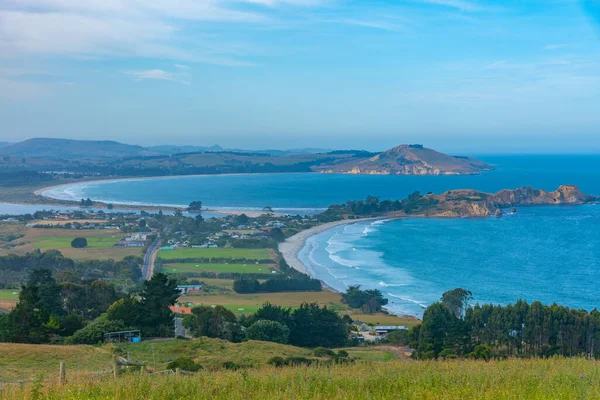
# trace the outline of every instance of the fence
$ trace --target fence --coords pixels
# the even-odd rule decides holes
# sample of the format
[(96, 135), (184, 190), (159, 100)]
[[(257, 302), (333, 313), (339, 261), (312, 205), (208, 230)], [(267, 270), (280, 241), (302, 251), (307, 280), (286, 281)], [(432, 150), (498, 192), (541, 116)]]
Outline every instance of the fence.
[[(186, 375), (195, 375), (197, 372), (182, 370), (180, 368), (158, 371), (148, 372), (146, 368), (147, 362), (133, 362), (113, 355), (112, 365), (110, 370), (89, 373), (85, 373), (85, 376), (91, 378), (99, 378), (111, 375), (116, 379), (118, 379), (121, 370), (130, 367), (140, 367), (140, 374), (156, 375), (163, 374), (179, 376)], [(31, 379), (26, 379), (4, 380), (0, 378), (0, 385), (5, 384), (19, 384), (23, 385), (27, 383), (40, 382), (50, 382), (56, 379), (58, 379), (59, 384), (63, 385), (67, 383), (67, 367), (66, 362), (63, 361), (59, 362), (58, 378), (39, 379), (29, 378)]]

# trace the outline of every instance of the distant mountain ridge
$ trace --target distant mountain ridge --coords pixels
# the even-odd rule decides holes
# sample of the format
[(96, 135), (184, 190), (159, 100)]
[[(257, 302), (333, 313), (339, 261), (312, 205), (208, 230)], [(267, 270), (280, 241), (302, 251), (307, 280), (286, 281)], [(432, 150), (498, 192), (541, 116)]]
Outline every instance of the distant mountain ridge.
[(450, 156), (419, 145), (409, 145), (403, 144), (365, 159), (352, 160), (331, 166), (322, 166), (319, 171), (325, 173), (360, 174), (387, 175), (448, 175), (477, 174), (487, 170), (491, 170), (494, 168), (478, 160), (467, 157)]
[(207, 146), (170, 145), (145, 147), (108, 141), (43, 138), (34, 138), (0, 147), (0, 168), (30, 169), (40, 171), (62, 171), (88, 173), (113, 176), (157, 176), (203, 174), (307, 172), (339, 174), (418, 175), (451, 175), (476, 174), (494, 168), (474, 158), (447, 155), (417, 144), (404, 144), (382, 152), (370, 152), (362, 150), (339, 150), (329, 151), (313, 148), (286, 150), (247, 150), (225, 149), (219, 145)]
[(0, 148), (0, 154), (9, 156), (49, 158), (54, 159), (64, 158), (68, 159), (77, 158), (118, 158), (136, 156), (144, 156), (157, 154), (141, 146), (124, 144), (114, 141), (101, 141), (47, 138), (34, 138), (17, 143), (11, 144)]

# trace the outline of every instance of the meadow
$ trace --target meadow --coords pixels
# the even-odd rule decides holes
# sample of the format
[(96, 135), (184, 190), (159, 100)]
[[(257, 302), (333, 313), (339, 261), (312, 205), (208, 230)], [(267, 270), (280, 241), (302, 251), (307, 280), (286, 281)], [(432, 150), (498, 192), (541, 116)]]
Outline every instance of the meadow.
[(204, 264), (188, 263), (175, 263), (171, 264), (164, 264), (160, 271), (168, 274), (181, 273), (190, 274), (204, 272), (208, 271), (220, 273), (222, 272), (237, 273), (268, 274), (271, 273), (271, 269), (276, 267), (274, 265), (258, 264), (243, 264), (221, 263), (223, 264), (215, 263)]
[(166, 250), (161, 250), (159, 254), (159, 258), (166, 260), (193, 258), (234, 258), (238, 259), (242, 258), (251, 259), (269, 259), (273, 257), (268, 249), (254, 249), (232, 248), (182, 248), (184, 249)]
[[(115, 230), (75, 230), (60, 228), (26, 228), (24, 237), (14, 242), (14, 246), (9, 250), (13, 253), (22, 254), (38, 249), (44, 251), (52, 249), (58, 250), (66, 257), (77, 260), (106, 259), (120, 260), (129, 255), (140, 256), (144, 253), (142, 248), (130, 248), (114, 246), (123, 236), (122, 232)], [(76, 237), (85, 237), (89, 245), (85, 248), (77, 249), (71, 247), (71, 241)]]
[(127, 374), (115, 380), (111, 378), (95, 379), (74, 376), (63, 387), (54, 380), (45, 384), (7, 385), (0, 393), (0, 399), (32, 399), (36, 398), (57, 399), (156, 399), (165, 400), (189, 398), (200, 399), (310, 399), (511, 399), (596, 399), (600, 397), (600, 370), (598, 362), (578, 358), (568, 359), (554, 358), (533, 360), (515, 359), (488, 362), (467, 360), (453, 361), (421, 361), (417, 362), (395, 361), (385, 363), (377, 362), (360, 362), (350, 365), (321, 366), (286, 368), (265, 367), (232, 371), (228, 370), (210, 371), (204, 370), (195, 375), (188, 376)]
[(0, 289), (0, 310), (12, 310), (17, 303), (18, 299), (18, 290), (14, 289)]

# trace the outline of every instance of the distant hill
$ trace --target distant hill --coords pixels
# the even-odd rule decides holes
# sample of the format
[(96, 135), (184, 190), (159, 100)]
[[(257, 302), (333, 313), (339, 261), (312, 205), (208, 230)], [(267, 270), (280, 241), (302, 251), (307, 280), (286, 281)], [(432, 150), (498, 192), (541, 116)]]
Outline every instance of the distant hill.
[(0, 154), (9, 156), (42, 158), (59, 159), (57, 158), (72, 159), (119, 158), (137, 156), (146, 156), (158, 154), (140, 146), (125, 144), (113, 141), (96, 141), (65, 139), (44, 138), (34, 138), (17, 143), (8, 145), (4, 147), (0, 147)]
[(2, 148), (12, 144), (13, 143), (7, 142), (0, 142), (0, 148)]
[(364, 174), (397, 175), (449, 175), (476, 174), (494, 168), (478, 160), (466, 157), (451, 156), (426, 148), (421, 145), (401, 145), (367, 158), (351, 160), (333, 165), (323, 165), (318, 167), (319, 171), (325, 173)]
[(151, 151), (166, 155), (171, 155), (187, 153), (223, 152), (248, 153), (257, 153), (266, 154), (274, 156), (283, 156), (307, 154), (325, 153), (331, 151), (327, 149), (313, 148), (290, 149), (286, 150), (269, 149), (261, 150), (233, 149), (229, 148), (224, 148), (218, 145), (209, 146), (177, 145), (162, 145), (158, 146), (150, 146), (145, 148)]

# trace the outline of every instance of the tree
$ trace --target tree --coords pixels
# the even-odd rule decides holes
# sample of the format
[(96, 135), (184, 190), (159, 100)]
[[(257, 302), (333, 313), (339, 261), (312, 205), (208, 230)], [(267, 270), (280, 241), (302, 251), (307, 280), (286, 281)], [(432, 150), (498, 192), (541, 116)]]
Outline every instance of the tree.
[(187, 208), (187, 211), (190, 212), (200, 212), (202, 209), (202, 202), (200, 201), (192, 201)]
[(263, 207), (262, 211), (268, 214), (272, 214), (273, 212), (273, 210), (271, 206), (267, 206)]
[(218, 338), (234, 342), (240, 342), (243, 338), (243, 331), (234, 314), (221, 305), (214, 307), (203, 306), (192, 308), (192, 314), (185, 317), (182, 324), (191, 332), (194, 337), (198, 337), (205, 336), (213, 338)]
[(469, 303), (473, 299), (472, 294), (470, 291), (461, 288), (457, 288), (443, 293), (441, 299), (442, 303), (446, 305), (450, 311), (458, 318), (463, 318), (466, 312), (466, 308), (468, 307)]
[(284, 233), (281, 228), (272, 228), (269, 234), (272, 239), (279, 243), (284, 241), (285, 239), (286, 238)]
[(48, 342), (49, 330), (45, 325), (49, 320), (49, 315), (44, 308), (42, 300), (39, 294), (39, 287), (33, 283), (22, 286), (19, 296), (19, 301), (13, 310), (9, 313), (6, 325), (6, 337), (10, 342), (40, 344)]
[(342, 294), (342, 302), (346, 303), (352, 308), (361, 309), (368, 314), (372, 314), (380, 311), (382, 307), (388, 303), (388, 300), (384, 298), (381, 292), (377, 289), (369, 290), (361, 290), (359, 285), (353, 285), (348, 288), (346, 292)]
[(243, 213), (235, 217), (235, 222), (239, 225), (246, 225), (249, 221), (249, 217), (245, 214)]
[(485, 345), (478, 345), (470, 355), (471, 357), (475, 359), (488, 361), (489, 360), (493, 357), (493, 352), (491, 348), (489, 346)]
[(82, 237), (76, 237), (78, 238), (74, 238), (71, 242), (71, 247), (74, 248), (83, 248), (87, 247), (88, 243), (86, 238)]
[(331, 348), (340, 347), (346, 343), (348, 335), (348, 326), (336, 312), (329, 309), (325, 306), (322, 308), (316, 303), (309, 304), (305, 303), (291, 313), (292, 320), (289, 326), (290, 330), (289, 343), (296, 346), (305, 347), (319, 347), (319, 346)]
[(142, 330), (145, 336), (158, 336), (163, 337), (168, 336), (172, 336), (174, 327), (173, 320), (174, 316), (169, 307), (175, 304), (181, 293), (177, 288), (177, 284), (175, 280), (171, 280), (166, 274), (160, 273), (154, 275), (151, 279), (143, 282), (143, 290), (141, 294), (141, 313), (140, 317)]
[(107, 203), (107, 208), (108, 210), (112, 210), (114, 207), (115, 206), (111, 203), (109, 203), (108, 205)]
[(145, 219), (141, 219), (138, 224), (138, 227), (141, 229), (145, 229), (147, 224), (146, 220)]
[(249, 340), (254, 340), (274, 342), (283, 344), (287, 344), (290, 331), (288, 327), (276, 321), (258, 320), (249, 327), (246, 331), (246, 335)]
[(65, 314), (62, 304), (61, 293), (60, 287), (54, 278), (51, 270), (46, 268), (40, 268), (32, 271), (29, 276), (28, 283), (31, 285), (37, 285), (38, 291), (42, 306), (48, 314), (59, 316)]
[(127, 295), (111, 304), (108, 308), (106, 312), (108, 320), (119, 320), (124, 321), (127, 325), (139, 327), (140, 325), (140, 317), (143, 313), (140, 302), (138, 299), (131, 295)]

